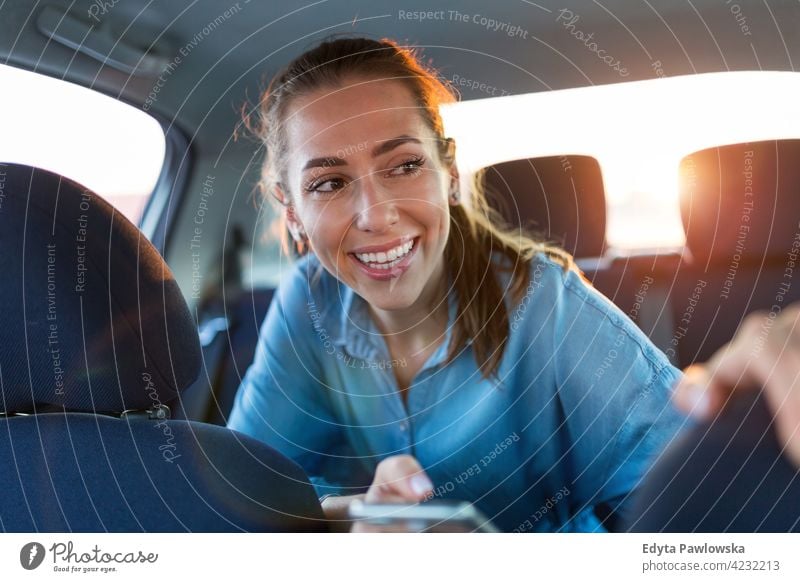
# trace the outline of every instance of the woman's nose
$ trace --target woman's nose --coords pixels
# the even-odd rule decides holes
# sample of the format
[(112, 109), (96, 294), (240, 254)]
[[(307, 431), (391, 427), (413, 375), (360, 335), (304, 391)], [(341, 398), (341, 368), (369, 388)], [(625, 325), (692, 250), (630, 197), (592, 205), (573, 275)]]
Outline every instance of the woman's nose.
[(399, 217), (396, 202), (391, 193), (380, 187), (372, 177), (368, 176), (359, 180), (358, 207), (356, 221), (356, 227), (361, 230), (372, 232), (385, 232), (398, 222)]

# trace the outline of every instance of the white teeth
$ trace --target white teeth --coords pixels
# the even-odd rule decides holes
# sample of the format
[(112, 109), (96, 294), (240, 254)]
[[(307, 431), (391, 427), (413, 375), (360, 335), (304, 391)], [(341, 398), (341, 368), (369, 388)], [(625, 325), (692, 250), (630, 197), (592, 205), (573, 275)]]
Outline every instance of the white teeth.
[(413, 239), (386, 252), (370, 253), (363, 253), (354, 255), (361, 261), (367, 264), (372, 268), (383, 269), (387, 269), (392, 267), (399, 262), (404, 256), (408, 254), (413, 247)]

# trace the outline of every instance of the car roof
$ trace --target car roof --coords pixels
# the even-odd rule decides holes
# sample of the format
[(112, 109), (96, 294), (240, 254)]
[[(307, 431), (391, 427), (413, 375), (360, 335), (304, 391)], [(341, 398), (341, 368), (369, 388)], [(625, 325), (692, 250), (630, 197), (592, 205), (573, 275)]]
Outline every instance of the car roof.
[[(673, 0), (573, 2), (568, 10), (556, 0), (494, 2), (490, 5), (478, 0), (449, 3), (398, 4), (389, 0), (322, 1), (302, 3), (286, 0), (220, 3), (207, 0), (184, 2), (133, 0), (111, 2), (53, 0), (47, 4), (93, 25), (92, 34), (111, 34), (120, 49), (146, 50), (168, 61), (180, 55), (193, 65), (175, 67), (152, 109), (186, 129), (201, 146), (215, 151), (227, 143), (246, 95), (255, 101), (259, 89), (282, 65), (326, 36), (338, 33), (385, 37), (420, 47), (445, 78), (479, 81), (460, 87), (463, 100), (485, 97), (481, 84), (514, 94), (654, 78), (659, 68), (666, 76), (730, 70), (793, 70), (800, 57), (797, 30), (786, 24), (800, 20), (800, 4), (783, 2), (762, 6), (701, 0), (683, 4)], [(126, 75), (84, 55), (78, 55), (41, 34), (41, 15), (25, 0), (6, 0), (0, 30), (0, 54), (8, 63), (57, 75), (141, 105), (152, 89), (155, 77)], [(628, 74), (623, 76), (592, 53), (593, 44), (623, 65)]]

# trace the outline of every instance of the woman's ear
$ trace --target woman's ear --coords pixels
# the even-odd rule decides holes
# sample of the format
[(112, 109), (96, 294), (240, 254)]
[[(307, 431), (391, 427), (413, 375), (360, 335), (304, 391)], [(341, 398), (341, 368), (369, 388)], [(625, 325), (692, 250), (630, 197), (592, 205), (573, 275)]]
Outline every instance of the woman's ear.
[(284, 208), (286, 224), (291, 235), (298, 247), (306, 244), (308, 239), (304, 228), (296, 213), (296, 209), (291, 200), (281, 185), (277, 184), (274, 188), (274, 196)]
[(450, 175), (450, 180), (448, 194), (448, 198), (450, 205), (455, 206), (460, 203), (460, 177), (457, 166), (455, 162), (455, 140), (452, 138), (446, 138), (444, 152), (442, 156), (442, 161), (447, 168)]
[(272, 186), (271, 193), (274, 199), (280, 204), (285, 207), (290, 204), (290, 200), (287, 194), (284, 189), (282, 184), (277, 183)]
[(444, 138), (442, 152), (441, 157), (442, 161), (445, 166), (451, 166), (455, 165), (456, 144), (454, 138)]
[(298, 245), (302, 245), (306, 243), (308, 239), (304, 228), (297, 216), (295, 207), (290, 204), (285, 207), (286, 223), (290, 233), (293, 239)]

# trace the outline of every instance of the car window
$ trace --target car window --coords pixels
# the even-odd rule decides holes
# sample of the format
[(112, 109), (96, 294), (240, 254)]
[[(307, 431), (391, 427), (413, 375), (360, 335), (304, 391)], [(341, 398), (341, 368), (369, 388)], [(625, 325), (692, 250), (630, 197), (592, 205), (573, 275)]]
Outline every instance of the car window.
[[(608, 210), (607, 241), (613, 249), (635, 250), (680, 248), (686, 242), (678, 204), (679, 160), (690, 152), (712, 146), (770, 139), (785, 139), (800, 136), (800, 119), (794, 113), (800, 81), (799, 73), (782, 71), (735, 71), (681, 76), (462, 101), (444, 107), (445, 126), (458, 145), (459, 167), (464, 173), (504, 161), (567, 154), (586, 154), (598, 159), (603, 175)], [(730, 123), (739, 115), (742, 103), (770, 103), (769, 107), (748, 108), (747, 123)]]
[(2, 132), (0, 142), (0, 162), (27, 164), (59, 173), (82, 184), (104, 197), (134, 223), (138, 223), (146, 202), (156, 183), (164, 161), (165, 139), (161, 125), (151, 116), (129, 105), (95, 91), (54, 78), (0, 64), (0, 125)]

